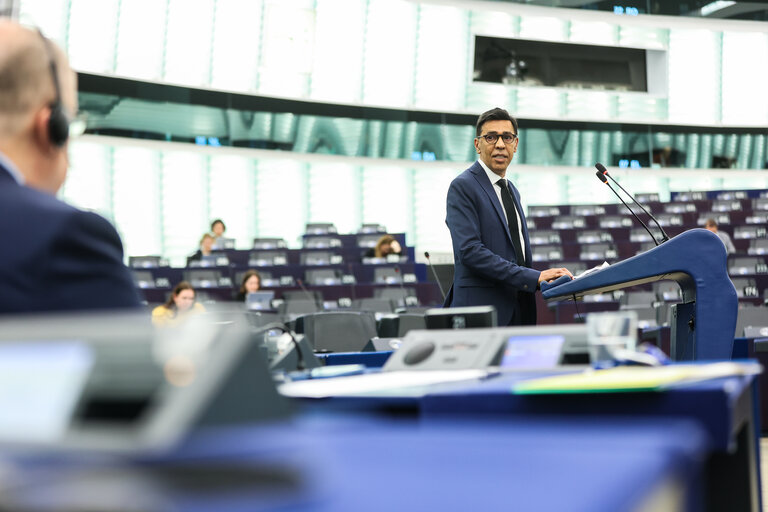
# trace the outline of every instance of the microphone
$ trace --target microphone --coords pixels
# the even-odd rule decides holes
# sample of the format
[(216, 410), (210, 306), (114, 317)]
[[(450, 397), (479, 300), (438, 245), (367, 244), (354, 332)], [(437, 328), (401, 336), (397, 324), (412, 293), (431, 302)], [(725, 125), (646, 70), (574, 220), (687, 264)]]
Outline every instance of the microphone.
[(610, 185), (605, 175), (599, 170), (596, 172), (596, 176), (611, 189), (613, 193), (617, 196), (624, 205), (635, 218), (645, 229), (649, 234), (657, 247), (659, 243), (656, 239), (653, 234), (648, 227), (635, 213), (620, 196)]
[(315, 296), (306, 288), (302, 280), (300, 279), (295, 280), (302, 290), (306, 295), (308, 299), (317, 304), (317, 300)]
[(649, 229), (634, 213), (622, 199), (622, 202), (633, 215), (643, 226), (649, 233), (657, 246), (661, 243), (668, 241), (669, 237), (663, 228), (655, 217), (643, 207), (643, 205), (636, 200), (633, 195), (629, 194), (608, 172), (606, 168), (601, 163), (597, 163), (595, 166), (597, 170), (596, 174), (602, 182), (607, 184), (617, 197), (621, 199), (619, 195), (608, 183), (606, 177), (609, 178), (642, 209), (656, 225), (662, 234), (661, 242), (658, 242)]
[(400, 279), (398, 281), (401, 290), (403, 294), (403, 303), (404, 307), (406, 305), (406, 301), (407, 293), (404, 286), (404, 280), (403, 275), (399, 266), (400, 265), (395, 265), (394, 268), (395, 273), (399, 275)]
[(263, 325), (259, 328), (257, 332), (263, 332), (265, 337), (270, 330), (278, 330), (289, 336), (296, 351), (297, 355), (297, 361), (296, 368), (298, 371), (302, 371), (306, 369), (303, 354), (300, 345), (295, 336), (294, 333), (283, 324), (278, 322), (274, 322)]
[[(356, 300), (356, 289), (357, 283), (355, 279), (355, 283), (350, 283), (351, 299), (354, 305), (354, 303)], [(354, 276), (355, 275), (353, 267), (351, 263), (348, 263), (347, 265), (350, 275)]]
[(425, 252), (424, 254), (427, 260), (429, 266), (436, 281), (438, 285), (439, 289), (444, 301), (446, 300), (446, 295), (440, 281), (438, 277), (435, 269), (431, 262), (430, 256), (429, 252)]

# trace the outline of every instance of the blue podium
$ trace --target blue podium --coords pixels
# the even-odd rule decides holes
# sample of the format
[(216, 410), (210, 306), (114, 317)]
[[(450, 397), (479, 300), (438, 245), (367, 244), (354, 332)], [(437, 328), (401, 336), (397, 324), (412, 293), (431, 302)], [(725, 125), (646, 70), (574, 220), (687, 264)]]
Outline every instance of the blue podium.
[(716, 235), (704, 229), (691, 229), (650, 250), (580, 278), (549, 287), (542, 292), (544, 298), (548, 300), (570, 299), (589, 294), (601, 293), (662, 280), (673, 280), (681, 286), (683, 302), (673, 306), (673, 319), (671, 327), (671, 357), (676, 360), (726, 360), (731, 358), (737, 316), (738, 302), (736, 291), (727, 273), (727, 255), (723, 244)]

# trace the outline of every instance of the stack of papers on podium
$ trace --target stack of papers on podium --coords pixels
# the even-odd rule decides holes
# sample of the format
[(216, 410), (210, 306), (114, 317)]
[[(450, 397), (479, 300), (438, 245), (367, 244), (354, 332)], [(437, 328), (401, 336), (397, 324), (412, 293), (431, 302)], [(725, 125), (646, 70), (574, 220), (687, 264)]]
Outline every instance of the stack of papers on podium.
[(744, 375), (756, 375), (762, 372), (762, 365), (754, 363), (718, 362), (709, 364), (684, 364), (654, 367), (627, 366), (601, 370), (588, 370), (581, 373), (527, 380), (517, 383), (512, 390), (514, 394), (548, 394), (625, 392), (662, 390), (674, 386), (711, 379)]

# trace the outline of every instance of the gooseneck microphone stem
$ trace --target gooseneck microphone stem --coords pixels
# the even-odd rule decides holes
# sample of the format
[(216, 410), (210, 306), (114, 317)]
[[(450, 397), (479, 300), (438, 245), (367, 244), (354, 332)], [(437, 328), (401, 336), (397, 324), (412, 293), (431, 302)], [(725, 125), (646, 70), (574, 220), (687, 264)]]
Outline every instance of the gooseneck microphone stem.
[(278, 330), (289, 336), (297, 353), (297, 361), (296, 368), (298, 371), (302, 371), (306, 369), (304, 361), (304, 357), (299, 343), (296, 339), (292, 331), (283, 324), (276, 322), (268, 323), (258, 329), (266, 334), (269, 330)]
[[(638, 205), (642, 210), (656, 225), (660, 231), (662, 235), (662, 239), (660, 243), (668, 241), (669, 237), (663, 228), (655, 217), (643, 207), (643, 205), (636, 200), (633, 195), (629, 194), (608, 172), (606, 168), (601, 164), (597, 163), (595, 167), (605, 176), (607, 176), (612, 181), (627, 195), (632, 199), (634, 203)], [(655, 245), (659, 245), (658, 241)]]
[(436, 281), (444, 302), (447, 297), (444, 290), (439, 279), (435, 269), (431, 262), (430, 256), (429, 252), (425, 252), (424, 254), (427, 260), (429, 266)]
[(394, 268), (395, 273), (398, 275), (399, 279), (397, 280), (401, 291), (403, 295), (403, 304), (405, 305), (407, 294), (406, 290), (404, 286), (404, 276), (399, 265), (395, 265)]
[(310, 292), (305, 286), (302, 280), (301, 279), (297, 279), (296, 281), (307, 298), (309, 300), (313, 302), (317, 305), (317, 300), (314, 294), (310, 293)]
[(658, 242), (649, 228), (635, 213), (627, 204), (616, 191), (616, 190), (612, 188), (605, 175), (598, 170), (596, 174), (599, 179), (605, 184), (606, 184), (611, 191), (615, 194), (629, 211), (635, 218), (645, 229), (649, 234), (657, 247), (660, 243)]

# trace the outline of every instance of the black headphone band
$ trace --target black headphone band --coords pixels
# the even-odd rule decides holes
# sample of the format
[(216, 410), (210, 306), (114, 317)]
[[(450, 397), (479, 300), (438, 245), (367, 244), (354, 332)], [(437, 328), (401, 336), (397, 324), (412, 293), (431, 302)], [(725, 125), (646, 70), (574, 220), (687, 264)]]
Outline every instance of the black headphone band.
[(49, 40), (45, 37), (40, 29), (36, 29), (43, 42), (48, 60), (51, 78), (54, 88), (55, 96), (54, 100), (50, 105), (51, 112), (48, 124), (48, 132), (51, 143), (57, 146), (62, 146), (67, 142), (69, 134), (69, 120), (63, 106), (59, 79), (54, 50)]

